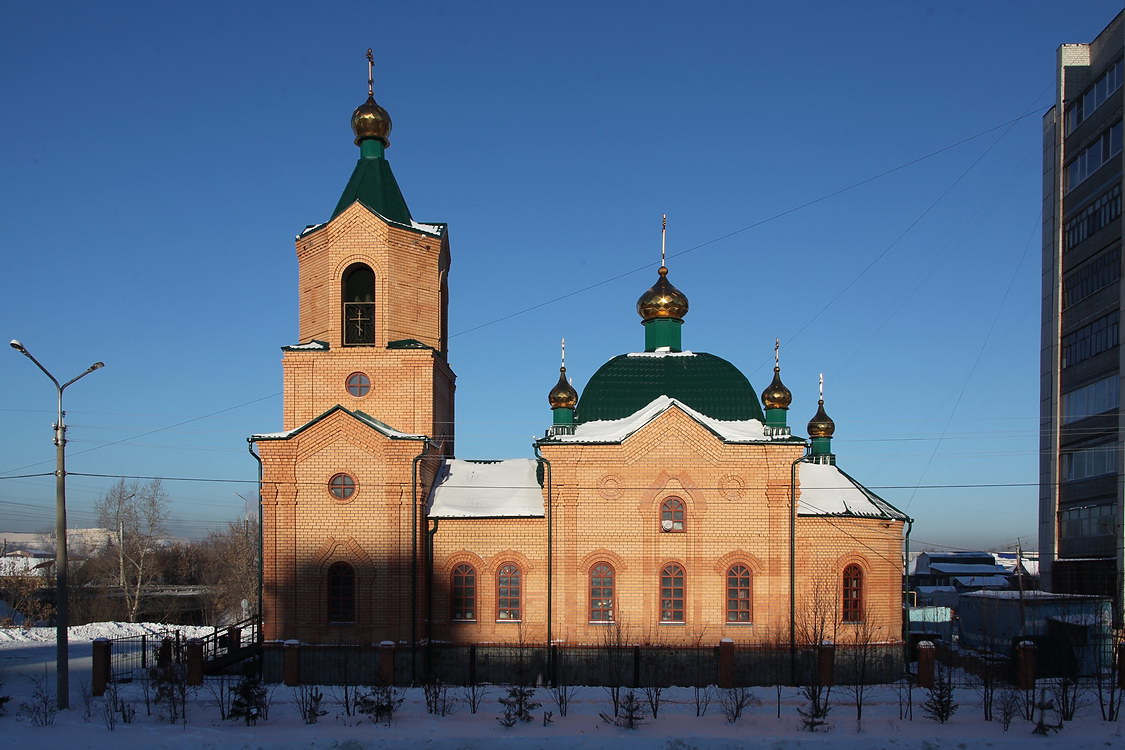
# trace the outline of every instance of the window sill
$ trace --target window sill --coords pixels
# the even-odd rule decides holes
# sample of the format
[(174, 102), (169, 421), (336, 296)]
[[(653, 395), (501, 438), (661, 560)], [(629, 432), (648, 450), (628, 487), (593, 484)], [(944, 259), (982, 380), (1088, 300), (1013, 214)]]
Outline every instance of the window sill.
[(461, 624), (477, 624), (478, 621), (475, 619), (454, 619), (449, 622), (454, 625)]
[(686, 625), (686, 621), (662, 621), (657, 624), (663, 626), (682, 626)]
[(587, 625), (598, 626), (612, 626), (617, 624), (616, 621), (608, 620), (603, 620), (599, 621), (589, 620)]
[(751, 621), (729, 621), (723, 624), (727, 626), (742, 627), (753, 626), (755, 623)]
[(356, 625), (356, 621), (329, 621), (327, 625), (331, 627), (338, 626), (344, 626), (342, 627), (352, 626)]
[(498, 624), (519, 624), (523, 622), (522, 619), (497, 619), (495, 622)]

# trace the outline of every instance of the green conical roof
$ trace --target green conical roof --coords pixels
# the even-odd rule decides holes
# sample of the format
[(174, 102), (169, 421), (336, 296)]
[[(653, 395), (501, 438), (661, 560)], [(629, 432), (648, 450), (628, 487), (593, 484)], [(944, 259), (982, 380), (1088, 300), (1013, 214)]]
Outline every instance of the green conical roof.
[(378, 140), (371, 139), (361, 142), (361, 156), (332, 215), (333, 219), (357, 201), (389, 220), (401, 224), (410, 225), (412, 220), (410, 212), (388, 162), (383, 155), (383, 145)]
[(577, 405), (576, 421), (580, 423), (601, 420), (614, 420), (630, 416), (662, 395), (673, 398), (707, 416), (718, 420), (735, 421), (754, 419), (764, 422), (764, 416), (753, 388), (745, 376), (731, 363), (719, 357), (704, 353), (683, 352), (679, 353), (652, 353), (619, 355), (606, 363), (590, 378)]

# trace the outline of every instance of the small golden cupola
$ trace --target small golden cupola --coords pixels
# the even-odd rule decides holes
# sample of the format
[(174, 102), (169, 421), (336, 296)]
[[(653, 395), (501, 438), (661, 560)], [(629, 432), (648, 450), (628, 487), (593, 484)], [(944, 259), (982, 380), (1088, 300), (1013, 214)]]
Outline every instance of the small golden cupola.
[(576, 390), (567, 379), (565, 363), (565, 337), (562, 341), (562, 361), (558, 383), (548, 393), (548, 398), (553, 414), (553, 425), (572, 425), (574, 421), (574, 412), (579, 397)]
[(824, 408), (823, 389), (823, 374), (820, 374), (820, 396), (818, 402), (818, 410), (808, 424), (808, 434), (811, 440), (812, 454), (815, 458), (816, 456), (827, 457), (830, 462), (832, 457), (831, 448), (831, 442), (835, 429), (834, 421), (828, 416)]
[(361, 146), (364, 140), (376, 140), (382, 142), (384, 149), (390, 145), (389, 136), (392, 126), (391, 118), (386, 110), (375, 101), (373, 94), (373, 52), (369, 47), (367, 54), (369, 74), (368, 79), (369, 88), (367, 100), (354, 110), (351, 119), (351, 126), (355, 136), (355, 144)]
[(765, 408), (766, 426), (775, 431), (781, 431), (786, 429), (786, 415), (792, 400), (792, 395), (790, 391), (783, 383), (780, 377), (779, 356), (779, 339), (775, 339), (775, 363), (773, 380), (762, 393), (762, 401)]
[(681, 351), (681, 326), (689, 308), (687, 296), (668, 281), (667, 274), (665, 242), (666, 234), (666, 214), (662, 224), (662, 263), (659, 269), (657, 282), (638, 299), (637, 308), (646, 330), (646, 351), (666, 350), (676, 352)]

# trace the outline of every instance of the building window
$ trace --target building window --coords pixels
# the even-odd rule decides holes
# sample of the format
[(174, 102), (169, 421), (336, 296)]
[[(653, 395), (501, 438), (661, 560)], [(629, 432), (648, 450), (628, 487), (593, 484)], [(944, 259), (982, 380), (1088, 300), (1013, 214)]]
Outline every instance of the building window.
[(1072, 161), (1065, 166), (1066, 192), (1072, 190), (1094, 173), (1105, 163), (1122, 151), (1122, 122), (1118, 121), (1100, 135)]
[(521, 621), (521, 573), (517, 565), (509, 564), (501, 567), (497, 577), (497, 620), (506, 621)]
[(673, 496), (665, 499), (661, 506), (661, 527), (663, 531), (670, 532), (683, 532), (685, 529), (685, 507), (682, 499)]
[(453, 570), (451, 584), (452, 621), (476, 621), (476, 570), (469, 564), (460, 564)]
[(591, 568), (589, 589), (590, 593), (590, 608), (589, 621), (594, 622), (614, 622), (614, 597), (615, 575), (614, 570), (610, 565), (602, 563)]
[(752, 621), (752, 575), (750, 569), (743, 565), (733, 565), (727, 572), (726, 621), (732, 623), (748, 623)]
[(345, 473), (340, 473), (333, 476), (330, 480), (328, 485), (330, 494), (335, 498), (341, 500), (347, 500), (353, 497), (356, 490), (356, 483), (353, 477)]
[(1064, 309), (1069, 307), (1118, 281), (1121, 275), (1121, 247), (1117, 246), (1108, 251), (1097, 256), (1066, 276), (1063, 283), (1063, 297)]
[(1119, 311), (1116, 310), (1062, 337), (1061, 342), (1062, 356), (1060, 365), (1064, 368), (1076, 364), (1118, 346), (1119, 342)]
[(1102, 74), (1084, 93), (1081, 97), (1077, 97), (1074, 102), (1066, 111), (1066, 130), (1067, 136), (1082, 122), (1091, 116), (1096, 109), (1109, 99), (1110, 95), (1123, 85), (1123, 60), (1119, 59)]
[(863, 618), (863, 572), (859, 565), (851, 564), (844, 569), (842, 581), (842, 622), (861, 622)]
[(1067, 219), (1064, 224), (1064, 249), (1069, 250), (1106, 226), (1121, 214), (1121, 184), (1117, 183)]
[(343, 303), (344, 331), (343, 342), (345, 346), (364, 345), (371, 345), (375, 343), (375, 274), (367, 265), (356, 263), (347, 269), (343, 278)]
[(1117, 442), (1109, 442), (1068, 451), (1062, 454), (1062, 481), (1076, 481), (1115, 473), (1117, 469)]
[(1099, 414), (1116, 409), (1119, 405), (1119, 387), (1120, 379), (1117, 373), (1110, 376), (1093, 382), (1066, 393), (1062, 394), (1062, 417), (1064, 424), (1080, 420), (1093, 415)]
[(669, 564), (662, 569), (660, 579), (660, 622), (684, 622), (684, 571), (682, 567), (676, 564)]
[(364, 373), (360, 372), (354, 372), (347, 377), (346, 382), (346, 390), (351, 396), (358, 397), (366, 396), (370, 392), (371, 386), (370, 378)]
[(1111, 500), (1108, 504), (1092, 505), (1066, 509), (1060, 512), (1061, 536), (1070, 538), (1081, 537), (1115, 536), (1115, 522), (1114, 506)]
[(354, 591), (354, 570), (348, 563), (338, 562), (329, 567), (327, 580), (328, 586), (328, 622), (333, 623), (349, 623), (355, 621)]

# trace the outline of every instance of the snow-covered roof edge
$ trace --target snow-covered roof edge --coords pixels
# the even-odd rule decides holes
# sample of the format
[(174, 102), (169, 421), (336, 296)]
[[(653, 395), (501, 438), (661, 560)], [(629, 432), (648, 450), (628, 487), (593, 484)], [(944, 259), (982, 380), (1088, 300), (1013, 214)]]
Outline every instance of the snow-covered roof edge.
[(518, 458), (491, 461), (443, 459), (428, 498), (427, 515), (432, 518), (455, 519), (506, 518), (542, 518), (545, 514), (542, 480), (539, 461), (535, 459)]
[[(830, 488), (844, 493), (850, 489), (859, 492), (870, 505), (874, 507), (876, 513), (869, 514), (856, 511), (847, 504), (846, 498), (839, 499), (845, 510), (833, 511), (813, 507), (806, 493), (803, 480), (801, 496), (798, 502), (798, 516), (805, 517), (883, 518), (911, 522), (911, 518), (867, 488), (835, 464), (815, 464), (801, 463), (798, 472), (807, 467), (815, 466), (829, 468), (835, 472), (852, 485), (851, 489), (847, 487)], [(810, 495), (814, 488), (810, 487)], [(802, 509), (806, 507), (813, 510)]]
[(321, 340), (312, 339), (304, 343), (284, 346), (280, 347), (282, 351), (326, 351), (330, 349), (329, 343)]
[(341, 405), (336, 405), (319, 416), (292, 430), (270, 433), (253, 434), (248, 438), (248, 442), (276, 440), (284, 440), (293, 437), (326, 418), (338, 410), (343, 412), (392, 439), (419, 440), (426, 440), (428, 436), (404, 433), (359, 410), (352, 411)]
[[(442, 236), (447, 228), (447, 224), (443, 222), (431, 223), (418, 222), (412, 219), (409, 225), (385, 217), (381, 213), (359, 200), (354, 201), (360, 204), (369, 211), (377, 215), (387, 223), (394, 226), (438, 237)], [(298, 240), (322, 228), (332, 222), (330, 221), (308, 226), (293, 238)]]
[(733, 444), (786, 443), (805, 444), (805, 439), (789, 435), (770, 436), (765, 434), (764, 425), (756, 419), (733, 421), (718, 420), (707, 416), (674, 398), (662, 394), (631, 415), (617, 420), (599, 420), (577, 424), (574, 434), (549, 435), (536, 441), (540, 444), (616, 444), (624, 441), (674, 406), (724, 442)]

